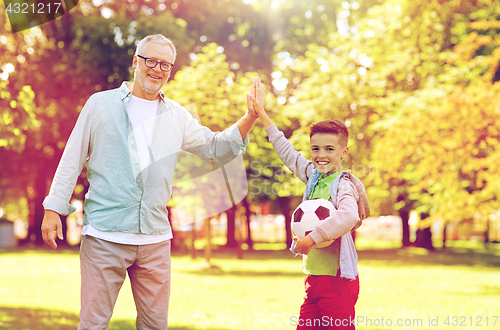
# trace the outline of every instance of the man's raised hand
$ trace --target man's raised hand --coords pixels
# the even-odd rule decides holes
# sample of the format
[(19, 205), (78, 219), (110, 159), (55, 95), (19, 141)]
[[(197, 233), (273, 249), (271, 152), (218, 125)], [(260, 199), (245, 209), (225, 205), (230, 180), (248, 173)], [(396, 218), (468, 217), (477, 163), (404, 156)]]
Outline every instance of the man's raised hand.
[(253, 82), (252, 91), (252, 95), (247, 95), (247, 100), (249, 111), (252, 109), (256, 112), (263, 122), (265, 127), (266, 128), (273, 125), (273, 123), (267, 114), (264, 108), (264, 103), (265, 95), (264, 88), (259, 77), (255, 77)]

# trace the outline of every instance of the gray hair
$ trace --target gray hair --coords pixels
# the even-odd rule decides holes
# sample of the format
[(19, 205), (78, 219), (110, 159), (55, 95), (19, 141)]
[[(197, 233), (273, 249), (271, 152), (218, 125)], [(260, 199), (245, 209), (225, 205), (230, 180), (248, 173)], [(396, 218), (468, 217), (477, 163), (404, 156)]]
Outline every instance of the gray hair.
[(162, 44), (169, 45), (173, 52), (174, 58), (175, 59), (177, 54), (176, 49), (172, 41), (164, 36), (160, 34), (157, 34), (153, 35), (149, 35), (142, 39), (137, 45), (135, 55), (137, 55), (143, 52), (146, 46), (149, 42), (154, 42)]

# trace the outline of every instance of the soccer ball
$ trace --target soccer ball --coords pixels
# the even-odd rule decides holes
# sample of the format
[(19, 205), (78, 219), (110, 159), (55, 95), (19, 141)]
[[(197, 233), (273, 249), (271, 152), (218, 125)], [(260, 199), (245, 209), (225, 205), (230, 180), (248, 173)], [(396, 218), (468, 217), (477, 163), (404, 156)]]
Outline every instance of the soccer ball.
[[(311, 232), (324, 220), (332, 215), (335, 210), (335, 208), (332, 203), (327, 200), (322, 198), (312, 199), (302, 202), (295, 210), (292, 216), (292, 233), (299, 238), (303, 238)], [(323, 242), (312, 246), (315, 248), (324, 248), (332, 244), (334, 240)]]

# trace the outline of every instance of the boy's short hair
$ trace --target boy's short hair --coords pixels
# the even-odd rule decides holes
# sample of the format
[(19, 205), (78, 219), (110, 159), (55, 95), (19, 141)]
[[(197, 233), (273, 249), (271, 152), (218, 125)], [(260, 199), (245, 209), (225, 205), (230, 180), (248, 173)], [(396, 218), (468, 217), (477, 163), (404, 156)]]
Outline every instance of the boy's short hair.
[(320, 133), (333, 134), (338, 135), (339, 141), (343, 146), (347, 146), (348, 139), (349, 133), (347, 128), (344, 123), (338, 120), (325, 120), (315, 124), (311, 127), (310, 136), (311, 137), (316, 134)]

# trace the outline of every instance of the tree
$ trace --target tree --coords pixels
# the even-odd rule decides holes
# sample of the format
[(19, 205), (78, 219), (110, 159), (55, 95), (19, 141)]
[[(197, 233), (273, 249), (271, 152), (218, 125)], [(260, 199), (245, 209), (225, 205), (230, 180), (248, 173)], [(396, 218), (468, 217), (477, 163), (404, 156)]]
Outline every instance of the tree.
[[(215, 131), (220, 131), (238, 120), (246, 109), (246, 99), (245, 94), (250, 93), (253, 78), (257, 76), (257, 73), (233, 74), (222, 47), (213, 43), (204, 47), (189, 67), (185, 67), (177, 73), (176, 78), (165, 86), (165, 93), (170, 97), (183, 105), (194, 105), (201, 123)], [(291, 172), (285, 169), (268, 141), (261, 125), (257, 124), (250, 133), (250, 138), (252, 142), (248, 147), (245, 156), (245, 165), (248, 182), (248, 194), (244, 203), (250, 203), (259, 204), (270, 199), (278, 199), (284, 207), (289, 207), (288, 196), (295, 195), (298, 185), (289, 183)], [(192, 178), (193, 174), (191, 170), (186, 170), (185, 164), (192, 164), (196, 160), (183, 161), (181, 157), (176, 173), (177, 180), (188, 180)], [(228, 246), (234, 246), (236, 242), (234, 235), (234, 212), (228, 212)], [(275, 118), (278, 124), (284, 122), (283, 127), (291, 125), (286, 113), (276, 113)], [(268, 109), (276, 109), (276, 103), (272, 94), (268, 94)], [(291, 212), (285, 210), (284, 214), (288, 220), (287, 225), (287, 232), (291, 241), (291, 233), (289, 228)], [(197, 201), (187, 200), (186, 203), (196, 205)], [(282, 211), (280, 207), (275, 213)]]
[[(421, 227), (427, 229), (434, 220), (440, 219), (445, 222), (466, 219), (475, 219), (485, 221), (497, 206), (497, 197), (488, 188), (495, 186), (496, 171), (489, 164), (489, 160), (496, 157), (497, 134), (488, 126), (497, 124), (498, 112), (492, 100), (497, 97), (498, 87), (492, 83), (495, 79), (499, 61), (497, 50), (488, 34), (495, 34), (486, 27), (497, 27), (497, 23), (470, 23), (458, 22), (455, 29), (459, 34), (453, 39), (463, 41), (454, 47), (454, 52), (448, 51), (441, 56), (444, 60), (442, 73), (432, 78), (442, 84), (428, 84), (405, 100), (399, 113), (382, 122), (379, 126), (385, 133), (378, 143), (373, 157), (384, 167), (384, 178), (392, 185), (391, 192), (399, 196), (397, 207), (405, 212), (414, 209), (427, 216)], [(475, 31), (462, 30), (466, 27), (483, 30), (482, 36)], [(427, 247), (432, 247), (429, 236), (427, 242), (416, 242)]]
[[(18, 157), (10, 157), (16, 172), (4, 174), (21, 178), (16, 183), (17, 196), (24, 197), (28, 199), (30, 233), (35, 234), (37, 243), (42, 243), (40, 227), (43, 216), (42, 202), (48, 191), (48, 186), (52, 178), (70, 132), (85, 101), (93, 92), (116, 87), (124, 80), (128, 80), (136, 41), (145, 35), (158, 32), (157, 25), (172, 31), (171, 35), (179, 40), (183, 38), (183, 30), (168, 13), (151, 18), (141, 17), (138, 12), (138, 23), (123, 15), (107, 21), (89, 2), (82, 1), (78, 7), (60, 18), (33, 29), (9, 35), (1, 32), (0, 47), (6, 49), (5, 58), (8, 62), (3, 66), (8, 70), (3, 73), (1, 85), (0, 116), (4, 121), (0, 133), (0, 143), (2, 147), (21, 153)], [(2, 27), (7, 28), (5, 13), (1, 18)], [(0, 183), (12, 181), (0, 180)]]
[[(203, 48), (201, 53), (197, 55), (190, 65), (183, 68), (176, 74), (176, 79), (169, 82), (164, 89), (168, 97), (193, 110), (195, 117), (199, 118), (201, 124), (208, 127), (214, 131), (221, 131), (237, 121), (246, 111), (246, 94), (250, 92), (253, 78), (257, 74), (251, 73), (236, 75), (231, 71), (222, 48), (213, 42)], [(225, 195), (227, 191), (215, 192), (206, 190), (203, 194), (210, 194), (212, 202), (203, 204), (203, 196), (199, 196), (195, 193), (189, 194), (183, 194), (182, 200), (176, 200), (176, 206), (181, 202), (186, 209), (195, 209), (201, 206), (208, 212), (210, 208), (209, 203), (217, 204), (222, 202), (215, 199)], [(203, 166), (201, 162), (191, 157), (184, 159), (181, 156), (174, 180), (185, 182), (198, 176), (197, 170)], [(231, 247), (236, 246), (235, 231), (235, 204), (227, 210), (228, 220), (227, 245)], [(186, 189), (193, 191), (191, 186), (187, 186)], [(227, 189), (223, 186), (214, 189)], [(195, 168), (189, 166), (195, 163)], [(213, 169), (209, 168), (207, 172)]]

